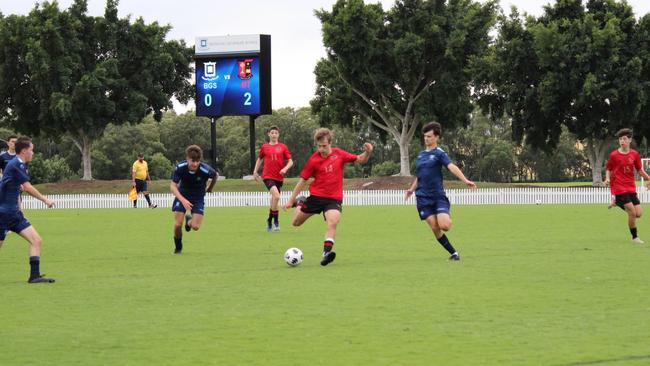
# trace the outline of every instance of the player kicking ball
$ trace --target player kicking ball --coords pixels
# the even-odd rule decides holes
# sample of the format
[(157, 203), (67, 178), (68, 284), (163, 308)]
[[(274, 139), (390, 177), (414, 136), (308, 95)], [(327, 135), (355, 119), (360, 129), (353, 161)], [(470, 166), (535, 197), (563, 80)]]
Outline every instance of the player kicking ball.
[[(173, 226), (175, 250), (173, 254), (181, 254), (183, 249), (182, 236), (182, 230), (183, 224), (187, 232), (193, 230), (197, 231), (201, 226), (204, 214), (204, 199), (206, 192), (211, 192), (217, 180), (217, 174), (215, 170), (207, 164), (202, 162), (202, 151), (200, 147), (196, 145), (190, 145), (186, 150), (186, 160), (177, 164), (172, 175), (172, 180), (170, 184), (170, 189), (175, 198), (171, 208), (174, 213), (174, 228)], [(186, 215), (188, 211), (192, 213)], [(210, 182), (208, 186), (208, 179)]]
[(476, 189), (476, 184), (466, 178), (462, 172), (451, 160), (445, 151), (438, 147), (438, 143), (441, 136), (441, 125), (436, 122), (432, 122), (422, 127), (425, 149), (418, 154), (416, 162), (416, 178), (405, 194), (405, 199), (409, 198), (414, 192), (416, 196), (417, 208), (421, 220), (426, 221), (440, 244), (451, 254), (449, 261), (460, 261), (460, 256), (445, 234), (451, 228), (450, 207), (450, 202), (445, 193), (443, 186), (443, 177), (442, 168), (445, 167), (460, 180), (472, 189)]
[[(352, 154), (341, 149), (331, 146), (332, 138), (331, 130), (324, 128), (320, 128), (315, 132), (314, 139), (317, 146), (317, 151), (308, 160), (300, 174), (300, 178), (295, 187), (290, 197), (283, 207), (287, 209), (296, 206), (292, 222), (292, 226), (300, 226), (313, 215), (323, 213), (327, 227), (323, 247), (323, 256), (320, 265), (325, 266), (334, 261), (336, 253), (332, 251), (335, 239), (336, 229), (341, 217), (343, 196), (343, 182), (344, 164), (353, 163), (363, 164), (367, 162), (374, 147), (369, 142), (363, 145), (365, 151), (359, 155)], [(305, 183), (310, 177), (314, 178), (309, 187), (310, 196), (305, 199), (301, 197), (297, 198)]]
[[(642, 244), (645, 242), (638, 237), (636, 221), (642, 214), (642, 210), (636, 190), (635, 169), (640, 175), (646, 179), (648, 188), (650, 185), (650, 176), (643, 170), (640, 155), (636, 150), (630, 148), (632, 140), (632, 129), (625, 128), (618, 131), (616, 135), (618, 139), (619, 147), (611, 153), (606, 165), (606, 174), (605, 185), (610, 187), (611, 193), (614, 197), (613, 203), (625, 211), (628, 217), (628, 227), (632, 238), (632, 242), (636, 244)], [(611, 203), (609, 207), (613, 207)]]

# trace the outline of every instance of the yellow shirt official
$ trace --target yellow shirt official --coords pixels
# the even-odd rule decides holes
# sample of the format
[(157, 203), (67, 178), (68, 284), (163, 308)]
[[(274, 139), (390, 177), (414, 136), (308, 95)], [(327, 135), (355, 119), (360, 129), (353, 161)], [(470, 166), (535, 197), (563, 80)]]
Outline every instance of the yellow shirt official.
[(133, 165), (132, 171), (135, 173), (135, 179), (141, 180), (145, 180), (147, 179), (148, 171), (148, 167), (147, 162), (143, 160), (141, 163), (139, 160), (136, 160)]

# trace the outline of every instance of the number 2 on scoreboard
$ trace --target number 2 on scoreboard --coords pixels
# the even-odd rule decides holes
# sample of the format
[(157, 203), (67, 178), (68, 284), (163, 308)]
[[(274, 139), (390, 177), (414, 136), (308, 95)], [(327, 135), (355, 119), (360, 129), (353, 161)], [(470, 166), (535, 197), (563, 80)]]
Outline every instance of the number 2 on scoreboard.
[(243, 104), (246, 106), (250, 106), (251, 105), (251, 101), (252, 95), (250, 92), (246, 92), (245, 91), (244, 96), (245, 99)]

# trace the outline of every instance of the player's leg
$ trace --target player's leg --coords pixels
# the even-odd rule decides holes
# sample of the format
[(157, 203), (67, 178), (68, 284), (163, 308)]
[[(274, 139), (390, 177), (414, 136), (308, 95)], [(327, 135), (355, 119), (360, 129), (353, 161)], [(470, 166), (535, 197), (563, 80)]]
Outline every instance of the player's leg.
[(182, 237), (182, 225), (183, 227), (185, 217), (184, 212), (174, 212), (174, 216), (173, 235), (175, 247), (174, 254), (180, 254), (183, 248)]
[(182, 239), (182, 230), (185, 219), (185, 215), (186, 211), (184, 207), (179, 200), (175, 198), (172, 205), (172, 211), (174, 215), (173, 236), (175, 247), (174, 254), (181, 254), (183, 248)]
[(445, 233), (451, 226), (451, 220), (449, 214), (445, 213), (435, 215), (431, 215), (426, 218), (426, 222), (430, 227), (440, 245), (446, 250), (448, 251), (450, 255), (449, 260), (459, 260), (460, 256), (449, 240)]
[(42, 239), (41, 237), (33, 226), (29, 225), (29, 226), (19, 231), (19, 235), (28, 241), (29, 245), (29, 252), (30, 274), (28, 281), (30, 283), (54, 283), (55, 279), (42, 277), (40, 273), (40, 258), (42, 243)]
[(278, 186), (274, 185), (269, 191), (271, 196), (270, 211), (270, 215), (268, 225), (269, 228), (271, 228), (271, 218), (272, 220), (276, 231), (279, 230), (279, 211), (278, 206), (280, 198), (280, 191)]
[(340, 220), (341, 214), (340, 210), (334, 209), (330, 209), (326, 211), (325, 210), (324, 215), (327, 227), (324, 240), (323, 249), (323, 257), (321, 261), (321, 265), (325, 266), (334, 261), (336, 254), (332, 249), (334, 244), (336, 233), (337, 226)]
[(292, 220), (292, 225), (295, 226), (299, 226), (303, 224), (308, 218), (314, 215), (314, 213), (306, 213), (302, 211), (300, 207), (296, 207)]
[(623, 206), (628, 218), (628, 227), (634, 243), (640, 244), (644, 243), (638, 236), (636, 224), (637, 212), (633, 203), (631, 202), (626, 202)]
[(197, 213), (193, 212), (190, 220), (189, 220), (188, 224), (192, 230), (197, 231), (200, 229), (203, 219), (204, 215), (201, 213)]

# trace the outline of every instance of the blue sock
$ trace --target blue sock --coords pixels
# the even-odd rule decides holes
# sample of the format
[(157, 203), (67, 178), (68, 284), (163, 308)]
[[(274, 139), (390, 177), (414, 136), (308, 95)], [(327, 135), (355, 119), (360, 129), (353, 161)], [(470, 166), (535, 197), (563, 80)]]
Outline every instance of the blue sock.
[(36, 278), (40, 276), (40, 257), (38, 256), (31, 256), (29, 257), (30, 269), (30, 278)]
[(445, 234), (439, 238), (437, 238), (437, 240), (450, 254), (454, 254), (456, 251), (452, 245), (451, 244), (449, 240), (446, 236)]

